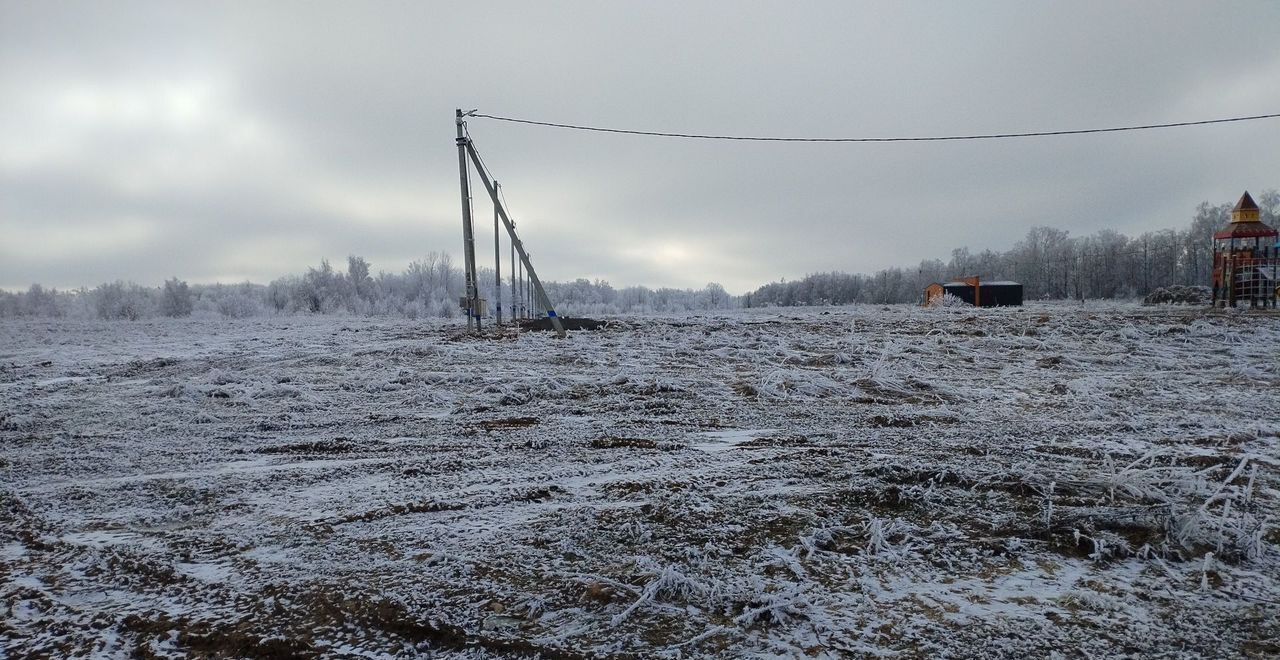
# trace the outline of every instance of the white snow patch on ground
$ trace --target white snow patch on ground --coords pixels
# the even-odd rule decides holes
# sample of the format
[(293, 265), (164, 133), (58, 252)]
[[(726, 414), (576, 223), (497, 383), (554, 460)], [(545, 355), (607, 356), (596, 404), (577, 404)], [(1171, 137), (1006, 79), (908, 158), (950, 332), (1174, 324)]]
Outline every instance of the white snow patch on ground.
[(174, 567), (181, 573), (204, 582), (213, 583), (219, 583), (226, 582), (233, 574), (234, 568), (228, 565), (209, 563), (195, 563), (177, 562)]

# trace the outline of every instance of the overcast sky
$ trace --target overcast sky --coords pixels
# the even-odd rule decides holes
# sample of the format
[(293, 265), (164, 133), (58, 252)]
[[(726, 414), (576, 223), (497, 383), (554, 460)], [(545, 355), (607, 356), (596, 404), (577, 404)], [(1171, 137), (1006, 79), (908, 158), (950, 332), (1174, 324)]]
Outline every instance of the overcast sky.
[[(267, 280), (331, 259), (363, 254), (379, 270), (397, 271), (432, 249), (461, 254), (460, 208), (453, 117), (455, 107), (540, 120), (675, 132), (867, 137), (1066, 129), (1190, 120), (1280, 112), (1280, 2), (1258, 2), (674, 2), (305, 2), (0, 2), (0, 288), (73, 287), (122, 278), (152, 285), (175, 275), (193, 282)], [(1051, 225), (1081, 236), (1108, 226), (1127, 233), (1187, 225), (1198, 201), (1233, 202), (1242, 191), (1280, 187), (1280, 120), (1094, 136), (924, 144), (790, 144), (711, 142), (585, 133), (473, 119), (470, 134), (500, 181), (540, 274), (549, 279), (604, 278), (617, 285), (698, 287), (715, 280), (737, 294), (770, 280), (824, 270), (865, 271), (947, 255), (955, 247), (1006, 249), (1033, 225)], [(476, 197), (482, 267), (492, 260), (492, 206)]]

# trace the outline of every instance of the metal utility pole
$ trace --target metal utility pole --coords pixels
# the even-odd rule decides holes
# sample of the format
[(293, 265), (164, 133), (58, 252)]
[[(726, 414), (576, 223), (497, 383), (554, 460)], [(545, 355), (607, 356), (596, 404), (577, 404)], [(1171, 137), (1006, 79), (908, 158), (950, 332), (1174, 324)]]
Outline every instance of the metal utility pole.
[[(468, 161), (468, 155), (495, 207), (496, 221), (501, 221), (506, 228), (514, 250), (520, 257), (519, 263), (529, 275), (531, 294), (536, 293), (536, 301), (545, 312), (558, 336), (562, 338), (566, 336), (564, 325), (556, 313), (544, 288), (533, 267), (528, 254), (515, 231), (514, 225), (502, 204), (495, 183), (491, 181), (470, 137), (466, 133), (464, 118), (475, 114), (474, 110), (464, 113), (460, 108), (454, 112), (457, 131), (456, 141), (459, 151), (460, 179), (463, 206), (464, 250), (467, 287), (467, 294), (462, 302), (468, 313), (468, 329), (481, 330), (482, 301), (479, 296), (475, 257)], [(500, 254), (500, 245), (495, 235), (495, 270)], [(500, 272), (495, 279), (495, 294), (500, 298)]]
[(496, 190), (482, 164), (472, 142), (468, 139), (460, 138), (477, 171), (486, 190), (489, 194), (508, 231), (510, 237), (524, 265), (534, 289), (536, 302), (546, 313), (558, 336), (562, 338), (566, 336), (563, 324), (557, 315), (536, 273), (520, 240), (517, 236), (509, 218), (498, 197)]
[[(495, 313), (495, 322), (499, 327), (502, 323), (502, 315), (501, 294), (502, 285), (500, 271), (500, 248), (499, 217), (498, 208), (495, 202), (494, 211), (494, 238), (495, 260), (495, 286), (494, 291)], [(493, 184), (496, 190), (499, 184), (495, 179)]]
[(464, 134), (464, 112), (457, 108), (455, 121), (457, 134), (456, 141), (459, 158), (464, 246), (464, 268), (466, 289), (465, 304), (468, 321), (468, 330), (480, 331), (481, 327), (479, 315), (479, 301), (476, 272), (473, 229), (467, 159), (467, 140)]
[(510, 297), (511, 305), (510, 315), (514, 326), (518, 318), (517, 313), (518, 305), (516, 297), (516, 264), (514, 243), (512, 243), (510, 253), (511, 274), (510, 278), (511, 282), (511, 295)]

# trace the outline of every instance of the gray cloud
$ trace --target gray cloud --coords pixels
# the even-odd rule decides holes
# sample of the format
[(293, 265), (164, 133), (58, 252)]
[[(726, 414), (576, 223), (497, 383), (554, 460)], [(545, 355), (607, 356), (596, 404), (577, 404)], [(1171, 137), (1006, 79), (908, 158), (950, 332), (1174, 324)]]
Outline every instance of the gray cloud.
[[(779, 3), (272, 3), (198, 7), (168, 3), (0, 3), (0, 253), (0, 287), (90, 285), (117, 277), (152, 283), (174, 274), (193, 280), (269, 279), (354, 252), (391, 271), (431, 249), (461, 252), (451, 111), (458, 106), (515, 116), (642, 129), (745, 134), (879, 136), (1072, 128), (1271, 112), (1280, 107), (1280, 43), (1273, 36), (1280, 9), (1275, 3)], [(618, 284), (697, 286), (716, 280), (737, 292), (774, 278), (830, 269), (865, 271), (946, 255), (956, 246), (1005, 248), (1032, 225), (1053, 225), (1082, 235), (1107, 226), (1131, 233), (1185, 224), (1199, 200), (1230, 201), (1244, 188), (1275, 187), (1280, 158), (1274, 122), (1026, 141), (889, 145), (788, 145), (692, 142), (578, 133), (474, 120), (471, 134), (502, 182), (540, 272), (549, 278), (600, 277)], [(490, 226), (491, 208), (477, 196), (480, 227)]]

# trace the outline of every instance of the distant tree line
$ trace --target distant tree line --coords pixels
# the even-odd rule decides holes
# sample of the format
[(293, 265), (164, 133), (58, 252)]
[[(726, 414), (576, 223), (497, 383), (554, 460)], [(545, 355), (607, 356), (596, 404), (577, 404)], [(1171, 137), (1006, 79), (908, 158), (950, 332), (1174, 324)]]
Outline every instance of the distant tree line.
[[(928, 259), (913, 268), (889, 268), (870, 275), (837, 272), (815, 273), (798, 280), (772, 282), (742, 297), (744, 306), (773, 306), (913, 302), (920, 299), (924, 288), (934, 282), (944, 283), (960, 277), (976, 275), (988, 280), (1014, 280), (1024, 285), (1024, 296), (1030, 299), (1124, 298), (1141, 296), (1158, 287), (1173, 285), (1209, 285), (1212, 266), (1212, 235), (1229, 221), (1232, 203), (1212, 205), (1205, 201), (1199, 205), (1188, 228), (1148, 232), (1133, 238), (1109, 229), (1074, 238), (1067, 231), (1046, 227), (1033, 227), (1013, 248), (1002, 252), (987, 250), (974, 254), (967, 248), (953, 249), (950, 260)], [(1280, 213), (1280, 193), (1269, 189), (1256, 197), (1264, 222), (1275, 226)]]
[[(414, 318), (460, 316), (459, 300), (464, 293), (464, 276), (447, 253), (431, 252), (399, 273), (373, 273), (369, 261), (357, 256), (348, 257), (345, 271), (335, 269), (327, 260), (299, 275), (282, 277), (267, 284), (189, 284), (174, 277), (157, 288), (119, 281), (68, 291), (60, 291), (34, 284), (25, 292), (0, 292), (0, 318), (37, 317), (85, 319), (130, 320), (159, 317), (214, 316), (237, 318), (287, 314), (330, 314), (392, 316)], [(699, 290), (634, 286), (616, 289), (606, 282), (578, 279), (571, 282), (545, 282), (548, 293), (560, 314), (660, 313), (732, 308), (738, 301), (721, 286), (713, 283)], [(495, 296), (493, 269), (480, 269), (478, 275), (482, 296), (489, 300), (491, 314), (500, 295), (506, 317), (512, 308), (509, 279)]]
[[(616, 289), (603, 280), (544, 283), (560, 314), (671, 313), (739, 307), (916, 302), (928, 284), (976, 274), (987, 280), (1011, 279), (1023, 284), (1026, 298), (1109, 298), (1142, 296), (1158, 286), (1208, 284), (1212, 265), (1212, 234), (1228, 222), (1232, 203), (1213, 205), (1203, 202), (1187, 229), (1147, 232), (1133, 239), (1110, 229), (1072, 238), (1067, 231), (1037, 226), (1008, 251), (955, 249), (948, 261), (929, 259), (912, 268), (889, 268), (870, 275), (839, 272), (813, 273), (799, 280), (769, 283), (743, 296), (730, 296), (720, 284), (711, 283), (701, 289), (627, 287)], [(26, 292), (0, 292), (0, 318), (51, 317), (137, 320), (156, 317), (217, 316), (237, 318), (285, 314), (344, 314), (419, 318), (460, 316), (458, 301), (463, 294), (463, 275), (448, 253), (431, 252), (399, 273), (373, 272), (370, 263), (358, 256), (348, 257), (345, 271), (336, 269), (326, 260), (302, 274), (283, 277), (266, 284), (189, 284), (174, 277), (158, 288), (118, 281), (66, 292), (33, 284)], [(495, 295), (492, 269), (479, 269), (480, 294), (489, 300), (491, 314), (500, 296), (505, 316), (513, 307), (508, 283)], [(1270, 189), (1257, 196), (1263, 220), (1275, 226), (1280, 215), (1280, 193)]]

